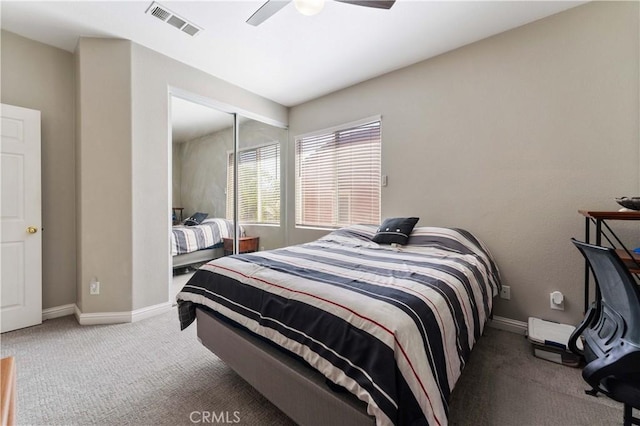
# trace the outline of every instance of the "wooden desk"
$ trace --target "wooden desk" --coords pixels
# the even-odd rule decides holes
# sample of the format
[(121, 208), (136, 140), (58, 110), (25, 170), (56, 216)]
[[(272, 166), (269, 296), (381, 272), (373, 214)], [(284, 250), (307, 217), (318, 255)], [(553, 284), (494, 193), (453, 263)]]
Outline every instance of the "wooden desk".
[(604, 220), (640, 220), (640, 211), (600, 211), (582, 210), (578, 210), (579, 213), (586, 217), (590, 217), (595, 219)]
[[(640, 211), (604, 211), (578, 210), (579, 213), (585, 217), (585, 242), (590, 243), (591, 230), (590, 227), (591, 223), (595, 223), (595, 245), (603, 246), (602, 238), (604, 237), (612, 248), (616, 249), (616, 252), (623, 261), (632, 274), (640, 274), (640, 254), (634, 253), (626, 247), (607, 223), (607, 221), (640, 221)], [(590, 278), (588, 265), (585, 260), (585, 292), (584, 309), (586, 314), (589, 306), (589, 284)], [(599, 291), (596, 287), (596, 298), (599, 298)], [(611, 238), (605, 233), (605, 229), (610, 234)]]
[[(240, 237), (238, 240), (238, 253), (248, 253), (258, 251), (259, 241), (259, 237)], [(223, 243), (224, 255), (228, 255), (233, 254), (233, 238), (223, 238)]]
[(14, 357), (7, 357), (0, 360), (0, 400), (0, 418), (2, 426), (11, 426), (15, 424), (16, 388), (16, 370)]

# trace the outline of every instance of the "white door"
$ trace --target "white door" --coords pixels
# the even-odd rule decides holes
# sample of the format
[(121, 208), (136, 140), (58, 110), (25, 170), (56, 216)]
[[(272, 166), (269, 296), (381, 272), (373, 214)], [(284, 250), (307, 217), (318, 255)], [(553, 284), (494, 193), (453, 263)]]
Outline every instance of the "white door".
[(0, 298), (0, 333), (42, 323), (42, 254), (41, 189), (41, 151), (40, 112), (10, 105), (0, 104), (1, 112), (0, 130), (1, 134), (0, 153), (1, 205)]

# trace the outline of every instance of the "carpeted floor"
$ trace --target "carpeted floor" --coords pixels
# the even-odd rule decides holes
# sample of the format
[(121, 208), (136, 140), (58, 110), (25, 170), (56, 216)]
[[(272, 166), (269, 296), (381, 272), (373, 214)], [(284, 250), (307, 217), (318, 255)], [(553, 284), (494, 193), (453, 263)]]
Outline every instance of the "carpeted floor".
[(534, 357), (528, 340), (523, 336), (487, 327), (484, 335), (473, 349), (470, 361), (459, 380), (452, 394), (449, 420), (451, 425), (589, 425), (622, 425), (622, 405), (603, 396), (593, 397), (583, 393), (588, 387), (582, 378), (580, 369), (563, 366)]
[[(196, 340), (194, 325), (180, 333), (175, 307), (171, 312), (135, 323), (103, 326), (79, 326), (72, 316), (47, 321), (39, 326), (3, 334), (1, 338), (1, 356), (16, 356), (18, 372), (18, 425), (184, 425), (198, 423), (235, 423), (247, 425), (288, 425), (292, 422), (235, 374)], [(450, 425), (616, 425), (622, 423), (622, 407), (604, 397), (595, 398), (584, 394), (585, 386), (577, 369), (562, 366), (533, 357), (527, 340), (519, 335), (488, 328), (474, 350), (453, 394), (450, 409)]]

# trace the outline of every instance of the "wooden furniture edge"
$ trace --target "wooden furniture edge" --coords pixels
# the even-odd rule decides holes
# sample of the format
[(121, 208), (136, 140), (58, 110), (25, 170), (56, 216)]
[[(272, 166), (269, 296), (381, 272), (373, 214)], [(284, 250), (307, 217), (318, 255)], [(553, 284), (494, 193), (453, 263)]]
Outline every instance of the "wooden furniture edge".
[(613, 220), (640, 220), (640, 211), (595, 211), (582, 209), (578, 211), (581, 215), (595, 219), (606, 220), (608, 219)]
[(635, 253), (631, 252), (631, 256), (623, 249), (615, 249), (616, 253), (624, 263), (631, 272), (636, 274), (640, 273), (640, 254)]
[(1, 398), (0, 407), (1, 426), (11, 426), (15, 424), (16, 389), (16, 374), (15, 361), (14, 357), (7, 357), (0, 360), (0, 374), (1, 378), (0, 391)]
[[(246, 253), (255, 252), (259, 250), (259, 244), (260, 236), (245, 236), (238, 238), (238, 253)], [(228, 255), (233, 254), (233, 243), (234, 239), (225, 237), (223, 240), (224, 255)]]
[[(590, 236), (590, 223), (595, 221), (596, 231), (596, 244), (600, 245), (602, 236), (606, 236), (602, 229), (602, 224), (608, 229), (613, 238), (618, 242), (622, 249), (616, 249), (614, 243), (607, 237), (608, 241), (613, 247), (628, 269), (633, 274), (640, 274), (640, 262), (638, 256), (630, 252), (609, 226), (606, 221), (640, 221), (640, 211), (626, 209), (621, 211), (597, 211), (582, 209), (577, 212), (585, 217), (585, 242), (589, 242)], [(590, 275), (588, 263), (585, 259), (584, 294), (584, 313), (588, 311), (590, 302), (589, 295), (589, 287)], [(599, 298), (599, 291), (596, 286), (596, 298)]]

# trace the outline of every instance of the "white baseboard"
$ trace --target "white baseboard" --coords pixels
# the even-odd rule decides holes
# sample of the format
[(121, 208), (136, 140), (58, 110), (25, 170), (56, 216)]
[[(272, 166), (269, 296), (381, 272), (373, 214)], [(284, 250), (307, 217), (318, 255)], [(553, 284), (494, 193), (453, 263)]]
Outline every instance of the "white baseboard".
[(131, 312), (110, 312), (88, 313), (82, 313), (76, 305), (75, 310), (75, 315), (79, 324), (84, 325), (114, 324), (131, 322)]
[(172, 303), (170, 302), (163, 303), (139, 309), (129, 312), (110, 312), (88, 313), (82, 313), (76, 305), (75, 308), (75, 315), (80, 325), (98, 325), (124, 323), (136, 322), (148, 318), (164, 313), (172, 309)]
[(56, 318), (70, 315), (74, 315), (76, 304), (66, 304), (68, 305), (63, 305), (51, 308), (43, 309), (42, 314), (42, 319), (43, 321)]
[(524, 322), (498, 316), (494, 316), (493, 319), (488, 322), (488, 326), (493, 328), (507, 331), (522, 335), (526, 335), (528, 324)]
[(135, 322), (158, 315), (166, 312), (172, 309), (173, 305), (171, 301), (159, 304), (150, 306), (135, 310), (131, 314), (132, 322)]
[[(110, 324), (135, 322), (161, 314), (172, 309), (172, 302), (166, 302), (155, 305), (128, 312), (82, 313), (75, 304), (64, 305), (43, 310), (42, 316), (43, 320), (51, 319), (74, 314), (81, 325), (89, 325)], [(487, 323), (490, 327), (511, 332), (522, 335), (526, 335), (527, 329), (527, 323), (499, 316), (495, 316)]]

